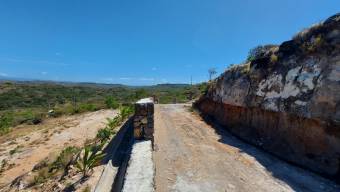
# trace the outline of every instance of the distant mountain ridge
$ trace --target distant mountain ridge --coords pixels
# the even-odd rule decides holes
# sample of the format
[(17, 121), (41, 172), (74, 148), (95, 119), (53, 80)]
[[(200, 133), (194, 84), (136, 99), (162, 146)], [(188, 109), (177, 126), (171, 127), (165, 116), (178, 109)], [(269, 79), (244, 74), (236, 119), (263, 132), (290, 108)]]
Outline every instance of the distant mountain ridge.
[(183, 87), (191, 85), (189, 84), (185, 84), (173, 83), (175, 84), (170, 83), (151, 85), (134, 85), (114, 84), (106, 83), (86, 82), (81, 82), (61, 81), (45, 80), (41, 80), (25, 78), (5, 77), (0, 77), (0, 83), (6, 82), (11, 81), (9, 82), (14, 82), (20, 84), (51, 84), (67, 86), (77, 86), (94, 87), (109, 88), (124, 87), (137, 88), (141, 88), (146, 87), (144, 88), (157, 87)]

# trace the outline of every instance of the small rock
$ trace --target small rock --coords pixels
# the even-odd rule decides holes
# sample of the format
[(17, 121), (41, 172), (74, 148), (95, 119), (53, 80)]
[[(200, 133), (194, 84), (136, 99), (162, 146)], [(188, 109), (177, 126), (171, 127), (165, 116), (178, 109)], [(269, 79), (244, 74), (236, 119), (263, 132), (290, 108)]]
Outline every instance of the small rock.
[(235, 186), (231, 184), (228, 184), (228, 188), (235, 189)]

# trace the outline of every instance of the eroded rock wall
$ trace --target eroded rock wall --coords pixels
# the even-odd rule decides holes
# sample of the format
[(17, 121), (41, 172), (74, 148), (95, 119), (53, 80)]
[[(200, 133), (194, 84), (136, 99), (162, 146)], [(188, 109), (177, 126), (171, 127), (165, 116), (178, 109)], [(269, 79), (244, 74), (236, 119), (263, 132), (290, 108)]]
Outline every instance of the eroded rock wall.
[(198, 100), (195, 104), (203, 113), (214, 118), (236, 135), (273, 153), (285, 159), (323, 174), (335, 177), (340, 174), (340, 14), (330, 18), (324, 22), (305, 31), (290, 41), (285, 42), (279, 46), (270, 48), (259, 57), (248, 63), (230, 68), (213, 82), (207, 93)]

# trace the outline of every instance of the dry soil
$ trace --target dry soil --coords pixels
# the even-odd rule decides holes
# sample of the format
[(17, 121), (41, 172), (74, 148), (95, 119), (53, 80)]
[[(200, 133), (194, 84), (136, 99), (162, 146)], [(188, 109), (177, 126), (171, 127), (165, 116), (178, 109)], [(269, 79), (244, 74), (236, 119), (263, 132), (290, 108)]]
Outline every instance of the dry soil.
[[(0, 175), (0, 187), (9, 183), (19, 176), (31, 171), (34, 166), (35, 165), (44, 159), (50, 156), (56, 155), (67, 146), (82, 146), (87, 139), (91, 139), (95, 137), (99, 129), (104, 127), (106, 123), (106, 118), (111, 118), (116, 115), (116, 111), (110, 110), (102, 110), (84, 114), (71, 116), (67, 116), (53, 119), (49, 119), (39, 125), (26, 125), (14, 128), (12, 133), (8, 136), (3, 136), (0, 140), (0, 162), (5, 159), (10, 166)], [(13, 135), (21, 135), (17, 137)], [(9, 154), (11, 150), (13, 154)]]
[(230, 134), (222, 128), (213, 128), (204, 122), (199, 116), (189, 112), (189, 107), (184, 105), (155, 105), (155, 151), (153, 155), (156, 173), (155, 180), (156, 192), (174, 191), (189, 192), (213, 192), (238, 191), (247, 192), (306, 191), (312, 192), (315, 191), (340, 191), (340, 188), (332, 182), (317, 175), (282, 161), (263, 151), (241, 141)]

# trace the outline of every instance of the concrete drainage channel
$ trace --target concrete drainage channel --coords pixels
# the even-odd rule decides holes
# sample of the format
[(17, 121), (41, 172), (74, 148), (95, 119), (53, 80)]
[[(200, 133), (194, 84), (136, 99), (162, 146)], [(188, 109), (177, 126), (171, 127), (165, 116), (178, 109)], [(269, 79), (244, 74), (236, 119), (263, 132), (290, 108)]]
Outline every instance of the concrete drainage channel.
[(111, 155), (108, 160), (106, 166), (94, 191), (99, 192), (153, 192), (154, 190), (154, 180), (155, 170), (152, 157), (153, 145), (154, 119), (153, 117), (154, 113), (154, 104), (152, 99), (146, 98), (147, 99), (142, 99), (135, 104), (135, 114), (133, 118), (129, 119), (125, 125), (122, 128), (113, 141), (109, 144), (108, 151)]

